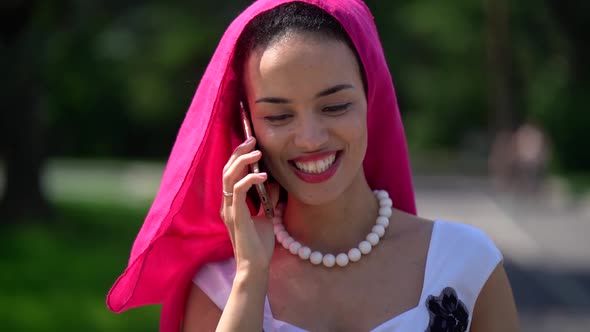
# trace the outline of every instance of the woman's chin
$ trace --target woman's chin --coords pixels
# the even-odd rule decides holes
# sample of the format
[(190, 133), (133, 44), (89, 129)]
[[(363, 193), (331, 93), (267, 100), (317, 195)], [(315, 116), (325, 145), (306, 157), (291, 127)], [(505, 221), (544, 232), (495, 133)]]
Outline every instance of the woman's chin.
[(295, 200), (304, 205), (315, 206), (319, 206), (327, 204), (337, 199), (342, 192), (342, 188), (338, 188), (341, 186), (312, 185), (292, 185), (287, 189), (289, 200)]

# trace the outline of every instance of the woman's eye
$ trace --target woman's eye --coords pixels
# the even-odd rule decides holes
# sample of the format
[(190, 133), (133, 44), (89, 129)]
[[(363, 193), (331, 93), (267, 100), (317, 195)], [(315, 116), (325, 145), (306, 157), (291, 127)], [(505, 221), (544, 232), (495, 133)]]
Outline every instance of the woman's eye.
[(323, 112), (328, 113), (332, 115), (337, 115), (343, 113), (348, 110), (349, 106), (350, 108), (351, 103), (344, 103), (346, 104), (341, 104), (337, 105), (329, 106), (323, 108)]
[(266, 116), (264, 119), (269, 122), (274, 123), (284, 121), (290, 118), (292, 116), (289, 114), (281, 114), (283, 115), (270, 116)]

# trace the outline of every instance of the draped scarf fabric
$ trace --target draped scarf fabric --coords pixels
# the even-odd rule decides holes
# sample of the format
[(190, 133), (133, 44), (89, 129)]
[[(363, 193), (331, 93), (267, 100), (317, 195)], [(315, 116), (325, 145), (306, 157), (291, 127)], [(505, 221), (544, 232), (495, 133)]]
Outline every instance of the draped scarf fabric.
[[(107, 296), (107, 305), (113, 312), (121, 312), (134, 307), (150, 304), (163, 303), (160, 330), (167, 332), (178, 331), (183, 317), (185, 303), (191, 279), (201, 266), (210, 262), (226, 259), (233, 255), (230, 239), (219, 212), (222, 201), (222, 170), (233, 150), (243, 139), (239, 123), (236, 77), (231, 65), (237, 41), (245, 26), (260, 13), (293, 0), (260, 0), (255, 2), (233, 21), (224, 34), (202, 78), (179, 132), (164, 172), (159, 190), (132, 248), (127, 268), (114, 284)], [(367, 84), (368, 130), (368, 146), (363, 166), (367, 180), (371, 188), (388, 190), (392, 199), (394, 207), (412, 214), (416, 213), (406, 142), (393, 85), (373, 18), (368, 8), (359, 0), (303, 0), (321, 8), (333, 16), (342, 24), (356, 48), (365, 71)]]

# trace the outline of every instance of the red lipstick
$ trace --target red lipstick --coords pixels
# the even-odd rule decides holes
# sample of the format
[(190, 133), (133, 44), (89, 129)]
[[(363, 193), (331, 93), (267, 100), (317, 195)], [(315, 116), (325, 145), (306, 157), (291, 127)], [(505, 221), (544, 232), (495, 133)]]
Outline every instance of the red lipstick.
[[(320, 183), (328, 180), (335, 174), (338, 169), (340, 163), (341, 157), (340, 159), (341, 153), (340, 152), (331, 151), (327, 152), (320, 153), (298, 157), (292, 160), (290, 164), (291, 168), (297, 177), (306, 182), (311, 183)], [(321, 173), (313, 174), (304, 172), (298, 169), (294, 163), (295, 162), (308, 162), (322, 160), (329, 156), (334, 154), (336, 153), (335, 159), (331, 166), (327, 169)]]

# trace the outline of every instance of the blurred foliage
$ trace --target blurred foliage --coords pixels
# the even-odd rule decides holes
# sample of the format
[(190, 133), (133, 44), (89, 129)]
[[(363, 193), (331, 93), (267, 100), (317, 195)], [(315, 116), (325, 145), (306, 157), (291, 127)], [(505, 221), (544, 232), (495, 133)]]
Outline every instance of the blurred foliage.
[[(250, 1), (227, 0), (222, 2), (180, 1), (168, 3), (153, 0), (113, 1), (39, 1), (27, 35), (30, 41), (28, 48), (29, 60), (41, 64), (41, 105), (50, 135), (49, 146), (51, 155), (165, 158), (203, 72), (226, 26)], [(588, 138), (584, 130), (590, 126), (590, 113), (584, 111), (584, 93), (588, 87), (587, 78), (575, 78), (577, 68), (573, 66), (577, 42), (559, 23), (547, 1), (510, 2), (502, 0), (473, 1), (457, 0), (451, 4), (429, 0), (418, 0), (409, 2), (366, 0), (373, 12), (395, 81), (401, 110), (404, 114), (409, 143), (413, 149), (452, 149), (470, 146), (485, 155), (493, 134), (490, 75), (488, 41), (488, 3), (498, 2), (508, 6), (508, 53), (513, 62), (509, 72), (516, 78), (513, 94), (513, 126), (524, 120), (538, 122), (549, 133), (555, 148), (556, 165), (573, 170), (590, 169), (590, 153), (580, 151), (576, 145)], [(587, 14), (579, 14), (577, 19), (582, 21)]]
[(43, 68), (43, 79), (46, 86), (44, 103), (51, 127), (53, 154), (140, 157), (162, 157), (166, 155), (201, 75), (225, 27), (240, 6), (214, 6), (208, 2), (183, 1), (170, 5), (155, 1), (116, 2), (78, 1), (70, 2), (67, 16), (51, 1), (46, 1), (39, 9), (36, 29), (47, 37)]
[(156, 331), (158, 325), (159, 309), (156, 305), (132, 310), (122, 315), (115, 315), (106, 308), (105, 301), (106, 293), (126, 263), (130, 246), (148, 206), (131, 207), (124, 203), (114, 204), (95, 199), (90, 203), (72, 200), (53, 201), (60, 217), (52, 223), (32, 222), (4, 226), (0, 235), (0, 251), (11, 254), (0, 259), (0, 281), (3, 286), (0, 295), (0, 319), (3, 331)]
[(456, 1), (452, 7), (443, 2), (426, 1), (398, 2), (375, 2), (373, 9), (376, 21), (396, 86), (400, 108), (404, 114), (409, 145), (419, 148), (438, 148), (458, 145), (467, 132), (486, 130), (486, 81), (480, 78), (485, 71), (485, 42), (483, 38), (484, 12), (480, 2), (464, 1)]

